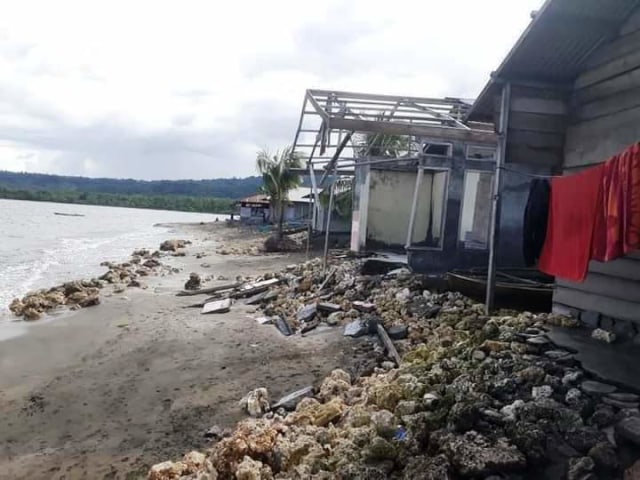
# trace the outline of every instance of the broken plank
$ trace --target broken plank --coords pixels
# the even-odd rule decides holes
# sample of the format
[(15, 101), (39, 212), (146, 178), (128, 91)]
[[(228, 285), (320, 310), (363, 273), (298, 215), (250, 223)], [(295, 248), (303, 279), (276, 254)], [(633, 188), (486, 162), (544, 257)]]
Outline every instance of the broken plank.
[(322, 291), (326, 286), (335, 274), (337, 271), (337, 267), (333, 267), (327, 275), (323, 282), (320, 286), (319, 291)]
[(219, 300), (207, 303), (203, 307), (201, 314), (218, 313), (225, 313), (229, 311), (231, 306), (231, 298), (226, 298), (228, 299)]
[(398, 367), (401, 363), (401, 358), (391, 339), (388, 335), (383, 325), (379, 323), (376, 326), (378, 335), (384, 346), (387, 351), (388, 356), (394, 360)]
[(266, 290), (264, 291), (256, 294), (246, 299), (245, 302), (246, 305), (254, 305), (262, 302), (264, 298), (267, 294), (269, 292)]
[(241, 283), (235, 283), (231, 284), (227, 284), (203, 289), (193, 290), (183, 290), (177, 293), (177, 296), (192, 296), (206, 294), (210, 294), (218, 292), (225, 290), (228, 290), (236, 288), (242, 285)]

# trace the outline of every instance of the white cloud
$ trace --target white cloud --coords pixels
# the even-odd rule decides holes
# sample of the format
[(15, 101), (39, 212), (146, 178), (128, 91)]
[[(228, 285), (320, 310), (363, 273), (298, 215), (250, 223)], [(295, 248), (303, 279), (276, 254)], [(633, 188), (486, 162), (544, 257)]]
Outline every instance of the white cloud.
[(202, 178), (253, 175), (254, 152), (261, 147), (277, 148), (291, 142), (306, 88), (325, 88), (422, 96), (475, 96), (527, 24), (530, 10), (541, 5), (541, 0), (451, 0), (397, 1), (327, 0), (313, 3), (295, 0), (214, 2), (208, 1), (124, 1), (24, 0), (4, 5), (0, 21), (0, 168), (66, 174), (146, 178)]

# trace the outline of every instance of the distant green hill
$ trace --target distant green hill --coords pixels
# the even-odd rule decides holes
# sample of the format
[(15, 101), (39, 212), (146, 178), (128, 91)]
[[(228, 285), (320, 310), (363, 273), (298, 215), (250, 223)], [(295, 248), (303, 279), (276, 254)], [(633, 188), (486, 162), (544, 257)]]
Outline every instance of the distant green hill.
[(206, 180), (166, 180), (148, 181), (129, 179), (94, 178), (0, 171), (0, 187), (12, 190), (77, 191), (89, 193), (156, 195), (183, 195), (197, 197), (210, 197), (234, 199), (242, 198), (256, 193), (262, 184), (261, 177), (255, 176), (243, 178), (226, 178)]
[(235, 200), (255, 193), (260, 189), (262, 182), (261, 177), (233, 178), (205, 180), (171, 180), (149, 181), (126, 179), (92, 178), (0, 171), (0, 198), (85, 204), (173, 210), (214, 213), (227, 213), (233, 211)]

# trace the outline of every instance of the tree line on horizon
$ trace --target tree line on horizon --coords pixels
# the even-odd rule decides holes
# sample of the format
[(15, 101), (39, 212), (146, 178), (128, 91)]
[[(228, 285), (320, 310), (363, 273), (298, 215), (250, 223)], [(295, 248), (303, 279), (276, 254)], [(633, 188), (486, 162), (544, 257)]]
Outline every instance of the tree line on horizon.
[(194, 197), (209, 197), (233, 199), (239, 199), (256, 193), (262, 187), (262, 178), (258, 176), (252, 176), (244, 178), (224, 178), (205, 180), (154, 180), (150, 181), (130, 179), (96, 178), (4, 171), (0, 171), (0, 186), (10, 190), (73, 191), (92, 193), (118, 194), (133, 195), (182, 195)]

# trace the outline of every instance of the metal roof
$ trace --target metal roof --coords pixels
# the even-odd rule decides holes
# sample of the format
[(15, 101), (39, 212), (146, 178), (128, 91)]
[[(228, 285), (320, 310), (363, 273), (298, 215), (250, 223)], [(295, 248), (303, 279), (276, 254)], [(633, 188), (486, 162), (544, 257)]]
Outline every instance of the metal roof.
[(639, 4), (640, 0), (547, 0), (538, 12), (534, 14), (531, 23), (506, 57), (467, 114), (467, 120), (488, 121), (492, 119), (495, 97), (500, 93), (500, 84), (504, 81), (533, 83), (561, 87), (570, 86), (584, 67), (585, 63), (594, 50), (617, 33), (620, 28)]

